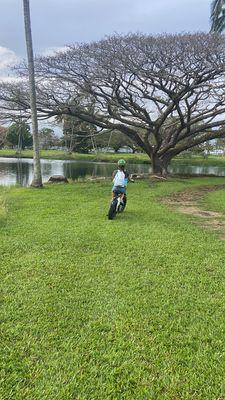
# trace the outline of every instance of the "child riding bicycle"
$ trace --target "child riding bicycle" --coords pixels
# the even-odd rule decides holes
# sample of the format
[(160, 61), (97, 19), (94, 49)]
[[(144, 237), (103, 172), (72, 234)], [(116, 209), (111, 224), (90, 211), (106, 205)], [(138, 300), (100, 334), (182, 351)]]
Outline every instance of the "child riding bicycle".
[(126, 193), (126, 188), (129, 181), (134, 182), (127, 170), (125, 169), (126, 161), (122, 159), (120, 159), (117, 164), (118, 164), (118, 169), (113, 172), (113, 185), (114, 183), (112, 190), (112, 198), (114, 198), (119, 194), (121, 194), (121, 202), (123, 202), (124, 196)]

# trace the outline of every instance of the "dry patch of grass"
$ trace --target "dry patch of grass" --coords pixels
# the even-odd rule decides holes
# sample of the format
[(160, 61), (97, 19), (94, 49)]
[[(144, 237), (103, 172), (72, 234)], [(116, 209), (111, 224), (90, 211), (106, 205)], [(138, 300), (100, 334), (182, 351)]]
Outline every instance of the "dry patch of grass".
[[(205, 210), (202, 201), (207, 194), (216, 191), (225, 189), (225, 185), (221, 185), (208, 186), (204, 186), (200, 187), (190, 190), (186, 190), (183, 192), (174, 193), (163, 200), (163, 202), (177, 209), (179, 212), (196, 217), (196, 224), (208, 229), (215, 231), (219, 233), (225, 228), (225, 215), (220, 212)], [(220, 236), (221, 240), (225, 240), (225, 236)]]

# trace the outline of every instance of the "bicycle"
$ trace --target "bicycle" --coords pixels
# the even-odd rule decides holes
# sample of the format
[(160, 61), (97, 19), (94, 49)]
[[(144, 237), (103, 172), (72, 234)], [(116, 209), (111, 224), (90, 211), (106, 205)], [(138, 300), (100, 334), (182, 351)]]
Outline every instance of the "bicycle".
[(119, 213), (123, 212), (126, 206), (127, 202), (127, 197), (125, 193), (123, 196), (123, 201), (121, 201), (121, 197), (122, 193), (118, 193), (115, 195), (117, 196), (112, 199), (108, 213), (108, 219), (110, 220), (114, 219), (117, 213)]

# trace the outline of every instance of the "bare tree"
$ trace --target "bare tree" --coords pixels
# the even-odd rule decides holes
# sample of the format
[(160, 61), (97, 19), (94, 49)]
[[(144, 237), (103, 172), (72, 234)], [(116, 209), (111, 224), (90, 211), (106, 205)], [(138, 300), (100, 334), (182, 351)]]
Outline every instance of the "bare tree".
[[(66, 52), (62, 52), (50, 57), (41, 57), (36, 60), (37, 84), (37, 106), (40, 118), (63, 115), (70, 115), (95, 125), (103, 129), (113, 129), (121, 131), (149, 155), (154, 173), (166, 173), (169, 162), (175, 156), (199, 144), (225, 135), (225, 121), (224, 117), (225, 107), (225, 40), (223, 36), (207, 34), (192, 34), (152, 36), (139, 34), (133, 34), (125, 36), (114, 35), (99, 42), (71, 46)], [(23, 78), (20, 83), (1, 83), (0, 88), (0, 100), (5, 116), (22, 108), (25, 116), (29, 110), (27, 99), (27, 68), (23, 65), (18, 69)]]
[(31, 186), (36, 187), (42, 187), (42, 180), (40, 158), (39, 144), (38, 129), (38, 124), (36, 102), (36, 92), (35, 81), (34, 62), (32, 40), (31, 26), (30, 13), (29, 0), (23, 0), (24, 16), (25, 32), (27, 52), (28, 64), (29, 87), (30, 101), (30, 105), (32, 125), (33, 142), (34, 156), (33, 154), (34, 166), (33, 178)]

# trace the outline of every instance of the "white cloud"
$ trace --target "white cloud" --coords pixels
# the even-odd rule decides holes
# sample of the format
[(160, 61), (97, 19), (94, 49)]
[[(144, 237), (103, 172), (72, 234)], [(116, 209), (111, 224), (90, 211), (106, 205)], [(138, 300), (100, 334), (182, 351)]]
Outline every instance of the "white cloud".
[(46, 48), (40, 51), (42, 52), (40, 54), (43, 56), (52, 56), (56, 53), (61, 52), (66, 52), (68, 48), (67, 46), (53, 46), (51, 47)]
[(0, 74), (1, 78), (6, 77), (10, 75), (10, 68), (19, 63), (20, 59), (16, 54), (16, 53), (8, 48), (0, 46)]
[(7, 68), (12, 66), (19, 62), (19, 58), (14, 51), (11, 50), (5, 47), (0, 46), (0, 70), (7, 69)]
[[(14, 82), (21, 79), (15, 76), (12, 71), (11, 68), (16, 65), (22, 60), (15, 52), (8, 48), (1, 46), (0, 47), (0, 81)], [(43, 56), (49, 56), (53, 55), (58, 52), (64, 52), (69, 48), (66, 46), (53, 46), (51, 47), (45, 48), (40, 50), (40, 54)]]

